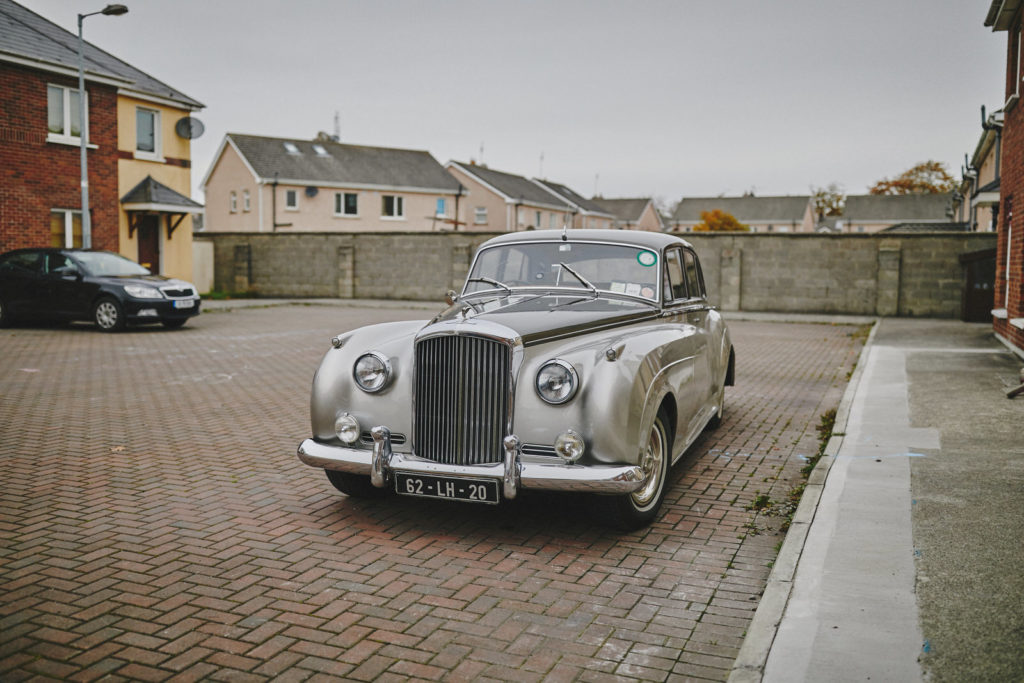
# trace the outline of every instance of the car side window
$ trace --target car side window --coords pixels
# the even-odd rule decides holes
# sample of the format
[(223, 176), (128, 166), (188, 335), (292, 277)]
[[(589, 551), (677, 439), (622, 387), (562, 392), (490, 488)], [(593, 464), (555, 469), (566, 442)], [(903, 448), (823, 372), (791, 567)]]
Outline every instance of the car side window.
[(694, 253), (688, 250), (684, 250), (683, 253), (686, 281), (691, 298), (701, 297), (705, 296), (702, 279), (699, 272), (699, 267)]
[(687, 298), (686, 282), (684, 278), (683, 266), (678, 249), (670, 249), (665, 256), (665, 281), (663, 287), (666, 301), (681, 300)]
[(78, 269), (74, 262), (66, 256), (62, 254), (47, 254), (46, 261), (45, 271), (47, 275), (63, 275), (77, 273)]
[(4, 272), (22, 275), (33, 275), (38, 273), (40, 267), (41, 255), (39, 252), (25, 252), (23, 253), (13, 254), (0, 262), (0, 272)]

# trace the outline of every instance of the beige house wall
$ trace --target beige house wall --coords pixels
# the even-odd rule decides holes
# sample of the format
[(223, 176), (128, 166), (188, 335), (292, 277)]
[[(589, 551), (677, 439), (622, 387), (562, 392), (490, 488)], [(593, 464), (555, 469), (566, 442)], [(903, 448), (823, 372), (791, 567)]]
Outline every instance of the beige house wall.
[[(232, 145), (226, 144), (219, 158), (215, 160), (215, 166), (209, 174), (205, 188), (205, 209), (204, 232), (251, 232), (270, 231), (269, 202), (266, 202), (265, 213), (261, 212), (260, 195), (260, 187), (255, 177)], [(250, 202), (249, 210), (244, 209), (244, 192), (249, 192)], [(232, 191), (236, 198), (236, 208), (232, 212), (230, 204)], [(265, 221), (261, 220), (262, 215), (268, 216)]]
[[(119, 95), (117, 103), (118, 143), (118, 196), (122, 197), (148, 176), (186, 197), (191, 197), (191, 168), (190, 141), (177, 135), (173, 127), (179, 119), (190, 114), (190, 110)], [(161, 274), (188, 280), (192, 280), (192, 218), (189, 214), (181, 222), (168, 240), (166, 224), (161, 219)], [(139, 107), (159, 112), (159, 160), (141, 158), (136, 153), (136, 112)], [(133, 260), (139, 259), (137, 233), (129, 234), (129, 218), (127, 212), (119, 209), (119, 250), (122, 255)]]
[(632, 229), (635, 229), (654, 232), (661, 232), (662, 226), (658, 214), (653, 202), (649, 202), (642, 213), (639, 219)]

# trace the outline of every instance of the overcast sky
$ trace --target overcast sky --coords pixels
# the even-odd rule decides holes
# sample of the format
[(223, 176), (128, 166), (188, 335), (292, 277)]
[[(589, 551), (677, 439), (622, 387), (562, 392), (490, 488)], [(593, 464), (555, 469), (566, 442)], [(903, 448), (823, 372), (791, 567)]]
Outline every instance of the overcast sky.
[[(477, 159), (496, 169), (563, 182), (586, 196), (658, 196), (672, 202), (683, 196), (799, 194), (836, 181), (853, 195), (926, 159), (937, 159), (958, 177), (965, 152), (972, 152), (980, 134), (980, 105), (992, 111), (1002, 104), (1006, 33), (993, 33), (982, 25), (991, 0), (638, 0), (624, 1), (504, 0), (125, 0), (131, 11), (122, 17), (93, 16), (85, 20), (85, 39), (207, 105), (197, 115), (206, 125), (206, 135), (193, 142), (193, 185), (197, 188), (226, 132), (310, 139), (319, 131), (333, 132), (335, 111), (340, 115), (341, 142), (428, 150), (440, 161)], [(17, 0), (36, 12), (75, 33), (77, 13), (101, 10), (106, 0)]]

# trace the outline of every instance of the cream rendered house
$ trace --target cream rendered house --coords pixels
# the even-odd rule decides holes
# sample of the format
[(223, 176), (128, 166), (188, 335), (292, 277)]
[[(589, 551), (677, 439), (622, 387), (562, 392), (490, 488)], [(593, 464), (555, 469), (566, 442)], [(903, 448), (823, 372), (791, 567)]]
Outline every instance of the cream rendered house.
[(206, 200), (206, 232), (370, 232), (437, 231), (455, 229), (459, 200), (465, 193), (456, 180), (426, 151), (341, 144), (322, 136), (314, 140), (267, 137), (229, 133), (222, 142), (203, 181)]
[(670, 229), (674, 232), (690, 232), (694, 227), (702, 222), (701, 213), (717, 209), (732, 215), (741, 223), (748, 225), (751, 232), (764, 233), (814, 232), (814, 214), (811, 196), (758, 196), (748, 195), (740, 197), (684, 198), (678, 204), (670, 222)]
[(900, 224), (948, 226), (952, 219), (952, 196), (948, 193), (938, 194), (879, 195), (851, 195), (847, 196), (842, 218), (836, 223), (839, 231), (845, 233), (874, 233)]
[(615, 221), (615, 216), (593, 201), (585, 198), (566, 186), (549, 180), (535, 179), (533, 181), (562, 199), (571, 207), (573, 214), (573, 223), (572, 227), (582, 229), (611, 229)]
[(492, 169), (482, 165), (451, 161), (445, 167), (465, 189), (466, 195), (463, 199), (460, 220), (464, 222), (466, 231), (508, 232), (536, 229), (558, 229), (566, 225), (572, 227), (573, 209), (568, 203), (541, 185), (525, 177)]
[(615, 217), (613, 227), (618, 229), (641, 230), (656, 232), (662, 232), (664, 228), (659, 214), (652, 198), (623, 198), (609, 199), (596, 197), (591, 201)]

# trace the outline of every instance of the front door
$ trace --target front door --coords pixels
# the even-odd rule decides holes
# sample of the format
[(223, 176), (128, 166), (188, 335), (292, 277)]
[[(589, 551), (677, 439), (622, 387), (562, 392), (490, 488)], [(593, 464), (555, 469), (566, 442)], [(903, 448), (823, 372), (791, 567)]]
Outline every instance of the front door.
[(138, 237), (138, 262), (155, 274), (159, 274), (161, 270), (160, 255), (160, 236), (159, 215), (145, 215), (141, 220), (137, 231)]

